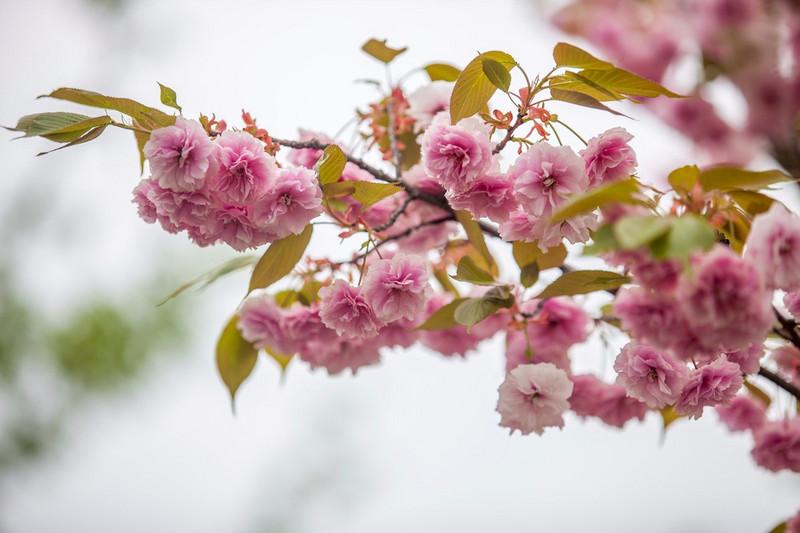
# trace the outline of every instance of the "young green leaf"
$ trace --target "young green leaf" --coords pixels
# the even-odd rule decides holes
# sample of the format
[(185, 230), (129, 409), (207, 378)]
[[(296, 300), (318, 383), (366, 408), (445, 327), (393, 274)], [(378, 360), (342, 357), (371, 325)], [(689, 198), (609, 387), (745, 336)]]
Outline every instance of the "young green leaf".
[(481, 54), (471, 61), (461, 73), (455, 83), (450, 102), (450, 109), (451, 123), (455, 124), (462, 119), (473, 115), (483, 110), (496, 90), (496, 86), (491, 82), (484, 72), (483, 67), (483, 59), (490, 59), (502, 65), (506, 70), (510, 70), (516, 63), (512, 56), (502, 51), (492, 51)]
[(609, 69), (614, 68), (613, 64), (599, 59), (579, 47), (563, 42), (558, 42), (553, 50), (553, 57), (557, 66), (562, 67), (570, 67), (586, 69)]
[(716, 232), (704, 218), (691, 214), (672, 219), (670, 230), (665, 234), (650, 243), (650, 250), (654, 257), (658, 259), (674, 258), (681, 259), (688, 259), (693, 252), (700, 250), (708, 250), (716, 241)]
[(349, 183), (355, 188), (352, 194), (352, 198), (360, 203), (362, 207), (368, 207), (387, 197), (402, 191), (403, 189), (399, 186), (387, 183), (383, 183), (363, 181), (354, 181)]
[(755, 216), (768, 211), (775, 201), (774, 199), (761, 193), (753, 191), (738, 190), (728, 191), (728, 195), (746, 212), (750, 215)]
[(750, 171), (736, 167), (724, 166), (718, 166), (704, 170), (700, 173), (699, 180), (704, 191), (711, 191), (715, 190), (726, 191), (739, 189), (752, 190), (762, 189), (777, 183), (792, 181), (792, 177), (784, 172), (776, 169), (764, 171)]
[(593, 83), (609, 91), (629, 97), (639, 97), (654, 98), (662, 95), (674, 98), (678, 98), (682, 96), (675, 93), (652, 81), (634, 74), (628, 71), (615, 67), (608, 69), (584, 69), (579, 72), (580, 77)]
[(494, 86), (502, 91), (507, 93), (509, 89), (511, 81), (511, 77), (508, 69), (504, 65), (499, 62), (489, 58), (482, 58), (482, 69), (484, 74)]
[(489, 251), (484, 238), (483, 233), (479, 225), (467, 211), (459, 210), (454, 213), (456, 217), (463, 227), (469, 240), (481, 257), (483, 264), (479, 266), (494, 276), (497, 276), (499, 272), (497, 264)]
[(588, 213), (602, 206), (614, 203), (636, 203), (635, 196), (639, 190), (639, 186), (633, 178), (629, 178), (609, 183), (590, 190), (584, 193), (573, 196), (558, 209), (551, 217), (551, 222), (559, 222), (580, 214)]
[(131, 117), (144, 127), (150, 129), (168, 126), (175, 123), (175, 116), (169, 115), (157, 109), (142, 104), (132, 99), (111, 97), (94, 92), (73, 88), (59, 88), (47, 95), (39, 96), (64, 100), (83, 105), (117, 111)]
[(457, 266), (457, 270), (456, 275), (452, 276), (456, 280), (467, 282), (480, 285), (490, 285), (494, 283), (494, 279), (491, 274), (482, 269), (474, 262), (473, 258), (467, 255), (461, 258)]
[(668, 177), (668, 181), (675, 191), (684, 195), (690, 193), (700, 176), (700, 169), (695, 165), (687, 165), (676, 169), (671, 172)]
[(347, 161), (346, 156), (339, 146), (332, 144), (325, 148), (322, 156), (316, 164), (315, 169), (317, 173), (320, 184), (323, 185), (336, 182), (340, 177)]
[(171, 88), (158, 82), (160, 89), (160, 99), (161, 103), (172, 108), (176, 109), (180, 112), (182, 112), (182, 107), (178, 104), (176, 92)]
[(652, 215), (630, 215), (622, 218), (614, 224), (614, 234), (617, 241), (623, 249), (633, 249), (638, 248), (651, 242), (665, 234), (671, 227), (670, 220), (665, 217), (661, 217)]
[(548, 298), (558, 296), (568, 296), (589, 293), (604, 290), (614, 290), (629, 282), (631, 278), (614, 272), (598, 270), (583, 270), (567, 272), (557, 279), (536, 296), (537, 299)]
[(520, 269), (520, 282), (522, 286), (528, 288), (535, 284), (538, 280), (540, 269), (537, 263), (533, 262), (525, 266)]
[(626, 115), (613, 109), (608, 107), (599, 100), (591, 95), (573, 90), (558, 89), (554, 87), (550, 89), (550, 94), (553, 99), (576, 105), (605, 111), (615, 115), (630, 118)]
[(454, 317), (455, 310), (465, 301), (468, 299), (465, 298), (457, 298), (440, 308), (435, 312), (422, 324), (415, 329), (422, 330), (439, 330), (446, 329), (458, 325)]
[(512, 253), (517, 264), (521, 269), (535, 262), (540, 270), (552, 268), (556, 268), (562, 265), (567, 256), (567, 251), (563, 244), (560, 244), (543, 252), (539, 248), (536, 242), (528, 243), (521, 241), (512, 241)]
[(313, 230), (313, 226), (309, 224), (300, 234), (286, 237), (271, 244), (254, 268), (249, 285), (248, 293), (259, 288), (264, 288), (276, 282), (292, 271), (297, 263), (301, 259), (310, 240)]
[(281, 369), (281, 373), (284, 374), (293, 357), (294, 354), (290, 354), (288, 355), (279, 353), (269, 347), (265, 347), (264, 352), (279, 365)]
[(507, 286), (493, 287), (482, 296), (475, 298), (467, 298), (455, 309), (454, 316), (456, 322), (465, 326), (470, 327), (482, 321), (502, 308), (507, 308), (512, 306), (514, 302), (514, 298)]
[(425, 66), (424, 69), (427, 73), (431, 81), (446, 81), (451, 82), (456, 80), (461, 72), (461, 70), (454, 66), (443, 63), (432, 63)]
[(257, 259), (254, 255), (244, 255), (242, 256), (237, 256), (225, 262), (211, 270), (181, 285), (161, 301), (158, 306), (162, 305), (181, 294), (188, 289), (196, 286), (203, 288), (209, 285), (218, 279), (234, 272), (255, 264)]
[(408, 47), (396, 48), (392, 48), (386, 45), (386, 40), (378, 40), (371, 37), (362, 47), (363, 51), (382, 62), (388, 64), (394, 60), (399, 55), (406, 51)]
[(42, 136), (46, 138), (50, 135), (57, 135), (66, 131), (73, 131), (69, 128), (74, 128), (76, 124), (81, 124), (93, 118), (81, 114), (62, 112), (46, 112), (35, 114), (27, 115), (20, 118), (15, 127), (4, 127), (4, 129), (23, 133), (22, 137)]
[(38, 153), (35, 155), (40, 156), (45, 155), (62, 149), (81, 144), (91, 141), (100, 136), (106, 128), (106, 124), (101, 126), (95, 127), (87, 131), (77, 138), (75, 138), (71, 141), (56, 148), (51, 150)]
[(593, 242), (590, 244), (585, 246), (583, 250), (584, 255), (595, 255), (622, 248), (616, 238), (613, 224), (608, 223), (603, 225), (593, 232), (592, 237)]
[(771, 397), (759, 387), (747, 379), (745, 379), (744, 384), (749, 393), (756, 398), (761, 401), (765, 408), (769, 408), (772, 402)]
[(254, 346), (243, 338), (237, 326), (238, 318), (235, 314), (227, 323), (220, 336), (216, 348), (216, 362), (218, 371), (223, 382), (228, 389), (231, 399), (232, 408), (235, 412), (235, 395), (241, 384), (249, 377), (256, 363), (258, 351)]

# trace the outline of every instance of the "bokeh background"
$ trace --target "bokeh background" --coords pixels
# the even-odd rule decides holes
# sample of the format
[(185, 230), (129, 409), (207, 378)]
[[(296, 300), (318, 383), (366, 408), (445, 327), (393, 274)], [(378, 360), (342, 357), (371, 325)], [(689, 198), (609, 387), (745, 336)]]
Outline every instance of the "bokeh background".
[[(247, 277), (242, 272), (157, 308), (156, 304), (174, 287), (233, 256), (225, 248), (200, 249), (139, 220), (129, 194), (138, 179), (137, 152), (129, 132), (113, 130), (94, 143), (35, 158), (35, 153), (51, 147), (43, 139), (9, 142), (13, 134), (0, 134), (0, 449), (0, 532), (363, 532), (531, 530), (547, 531), (764, 532), (800, 506), (800, 478), (756, 469), (749, 456), (750, 437), (728, 434), (711, 411), (698, 422), (677, 422), (662, 441), (661, 420), (653, 416), (622, 431), (570, 416), (563, 431), (548, 431), (544, 437), (509, 436), (497, 426), (496, 389), (503, 376), (503, 341), (489, 341), (466, 360), (447, 360), (420, 347), (387, 354), (382, 365), (334, 378), (293, 363), (282, 381), (278, 365), (264, 358), (239, 394), (235, 418), (214, 367), (213, 346), (220, 328), (241, 300)], [(501, 1), (329, 1), (0, 0), (0, 124), (12, 125), (20, 115), (65, 107), (33, 98), (60, 86), (75, 86), (157, 103), (157, 80), (176, 89), (186, 114), (215, 113), (235, 124), (243, 106), (276, 136), (291, 137), (299, 125), (332, 134), (376, 93), (356, 78), (383, 78), (382, 66), (358, 50), (372, 36), (411, 48), (393, 64), (396, 76), (435, 59), (463, 65), (479, 50), (506, 49), (531, 72), (549, 69), (551, 45), (562, 38), (545, 19), (557, 2)], [(643, 111), (629, 106), (625, 127), (634, 134), (642, 175), (658, 182), (670, 168), (696, 160), (689, 144)], [(578, 368), (607, 374), (614, 352), (598, 336), (571, 352)], [(619, 122), (601, 112), (566, 109), (570, 123), (590, 137)], [(319, 232), (311, 246), (316, 253), (338, 252), (336, 240)], [(721, 87), (717, 98), (733, 118), (740, 104)], [(781, 199), (796, 206), (794, 188)], [(407, 80), (411, 86), (425, 82), (418, 73)]]

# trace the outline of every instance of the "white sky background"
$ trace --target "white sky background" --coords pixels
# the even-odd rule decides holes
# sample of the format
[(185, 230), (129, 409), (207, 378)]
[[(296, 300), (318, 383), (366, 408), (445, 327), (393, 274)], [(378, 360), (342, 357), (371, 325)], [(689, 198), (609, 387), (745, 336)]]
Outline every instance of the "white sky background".
[[(749, 436), (729, 435), (710, 410), (700, 422), (675, 424), (659, 446), (660, 421), (653, 416), (622, 431), (569, 417), (566, 428), (537, 437), (510, 436), (497, 426), (496, 389), (503, 377), (502, 342), (489, 342), (465, 361), (447, 360), (422, 348), (389, 354), (381, 366), (365, 369), (355, 378), (312, 373), (302, 364), (292, 366), (282, 388), (276, 366), (264, 359), (238, 395), (238, 417), (232, 418), (226, 394), (215, 373), (212, 352), (217, 332), (240, 300), (247, 279), (242, 274), (223, 281), (206, 292), (190, 294), (194, 334), (192, 354), (165, 365), (131, 391), (82, 413), (55, 459), (22, 472), (0, 491), (0, 529), (10, 532), (273, 531), (436, 531), (481, 532), (490, 530), (706, 532), (765, 531), (800, 505), (798, 476), (770, 474), (751, 463)], [(273, 134), (289, 138), (299, 125), (332, 133), (374, 94), (372, 88), (351, 82), (357, 78), (384, 76), (380, 65), (358, 50), (367, 37), (388, 37), (390, 44), (411, 46), (394, 64), (395, 76), (434, 59), (463, 65), (479, 50), (508, 50), (530, 73), (550, 68), (550, 49), (559, 38), (532, 3), (519, 1), (259, 2), (137, 1), (117, 15), (75, 0), (1, 1), (0, 6), (0, 123), (8, 125), (24, 114), (64, 107), (33, 98), (58, 86), (75, 86), (156, 103), (158, 80), (175, 88), (186, 115), (215, 112), (235, 125), (244, 106)], [(26, 189), (43, 194), (59, 221), (32, 236), (19, 260), (26, 267), (21, 285), (52, 314), (95, 291), (108, 294), (179, 262), (188, 279), (232, 255), (225, 249), (200, 249), (139, 220), (129, 198), (137, 179), (137, 154), (128, 132), (113, 130), (94, 143), (35, 159), (33, 154), (48, 147), (45, 141), (0, 142), (5, 177), (0, 182), (0, 198)], [(694, 160), (687, 144), (639, 110), (628, 108), (639, 120), (623, 124), (633, 133), (643, 175), (661, 180), (665, 170)], [(620, 122), (597, 112), (566, 108), (561, 115), (588, 137)], [(595, 341), (572, 351), (578, 368), (607, 372), (613, 356)], [(318, 254), (339, 249), (319, 231), (311, 248)], [(21, 234), (27, 232), (25, 218), (15, 221)], [(0, 199), (1, 214), (11, 207)]]

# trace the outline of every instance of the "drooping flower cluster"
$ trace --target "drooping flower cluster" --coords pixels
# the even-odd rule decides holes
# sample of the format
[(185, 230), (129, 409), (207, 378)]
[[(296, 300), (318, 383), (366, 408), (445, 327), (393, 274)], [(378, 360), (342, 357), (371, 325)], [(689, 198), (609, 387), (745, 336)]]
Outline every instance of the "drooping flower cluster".
[(149, 164), (151, 177), (141, 181), (134, 191), (134, 201), (138, 206), (140, 216), (149, 223), (158, 221), (165, 230), (172, 233), (185, 231), (194, 242), (202, 247), (222, 241), (238, 251), (256, 247), (301, 232), (307, 223), (322, 212), (322, 192), (312, 171), (300, 167), (279, 169), (273, 157), (265, 152), (264, 145), (250, 133), (225, 131), (212, 140), (199, 122), (178, 118), (175, 125), (155, 130), (144, 147), (144, 154)]

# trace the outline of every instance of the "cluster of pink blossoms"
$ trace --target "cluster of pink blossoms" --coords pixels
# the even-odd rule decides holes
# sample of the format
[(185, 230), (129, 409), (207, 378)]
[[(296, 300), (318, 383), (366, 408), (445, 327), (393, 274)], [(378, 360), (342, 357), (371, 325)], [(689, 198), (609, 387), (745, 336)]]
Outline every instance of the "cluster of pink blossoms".
[(247, 132), (226, 131), (212, 139), (198, 121), (177, 118), (175, 125), (155, 130), (143, 148), (152, 176), (141, 181), (134, 190), (134, 201), (138, 206), (140, 217), (150, 223), (159, 222), (164, 229), (171, 233), (186, 231), (189, 237), (200, 246), (206, 246), (222, 241), (238, 251), (256, 247), (302, 231), (308, 222), (322, 212), (322, 193), (314, 173), (301, 167), (279, 169), (274, 158), (265, 151), (264, 144)]

